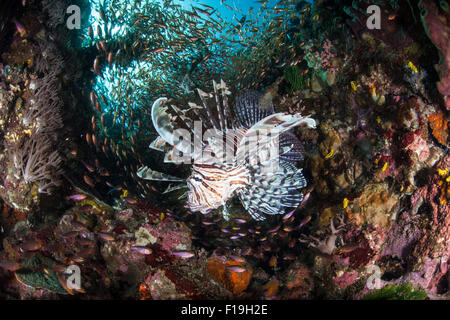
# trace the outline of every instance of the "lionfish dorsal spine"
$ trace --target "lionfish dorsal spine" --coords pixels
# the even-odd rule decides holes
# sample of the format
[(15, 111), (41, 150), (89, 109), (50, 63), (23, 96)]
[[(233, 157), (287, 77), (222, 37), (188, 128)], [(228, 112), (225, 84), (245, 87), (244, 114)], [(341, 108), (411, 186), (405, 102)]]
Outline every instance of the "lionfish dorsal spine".
[(214, 94), (216, 105), (217, 112), (219, 121), (220, 131), (225, 132), (226, 130), (225, 121), (223, 111), (221, 105), (219, 101), (218, 87), (219, 87), (217, 83), (213, 79), (213, 86)]
[[(171, 105), (172, 109), (176, 112), (179, 118), (187, 127), (194, 136), (194, 139), (201, 142), (203, 147), (203, 140), (198, 134), (194, 127), (194, 125), (192, 121), (185, 116), (185, 112), (173, 105)], [(187, 153), (192, 154), (193, 150), (193, 143), (194, 142), (190, 141), (189, 146), (184, 147), (184, 148), (179, 145), (180, 141), (174, 141), (174, 145), (179, 147), (180, 151), (185, 152), (189, 152)]]
[(225, 126), (226, 128), (235, 129), (234, 122), (232, 118), (232, 115), (231, 110), (228, 103), (228, 97), (231, 93), (228, 89), (225, 82), (221, 79), (222, 99), (223, 109), (225, 120)]
[(189, 101), (190, 110), (192, 110), (196, 118), (199, 119), (202, 125), (202, 129), (205, 130), (206, 128), (207, 119), (204, 116), (199, 110), (203, 108), (202, 107), (197, 105), (197, 104), (190, 102)]
[[(247, 131), (238, 148), (237, 157), (238, 161), (245, 161), (250, 158), (254, 158), (258, 156), (257, 150), (262, 146), (267, 149), (275, 143), (273, 142), (279, 140), (281, 135), (293, 128), (300, 125), (305, 124), (309, 127), (315, 128), (316, 122), (308, 116), (303, 118), (301, 115), (292, 115), (280, 113), (276, 113), (266, 117), (255, 124)], [(254, 148), (248, 150), (248, 144), (249, 145)], [(256, 139), (258, 143), (253, 143)]]
[(205, 111), (206, 111), (208, 119), (214, 128), (218, 129), (220, 128), (218, 123), (217, 122), (217, 121), (213, 115), (205, 99), (205, 97), (210, 97), (211, 95), (207, 93), (206, 93), (200, 89), (197, 88), (198, 93), (203, 105)]

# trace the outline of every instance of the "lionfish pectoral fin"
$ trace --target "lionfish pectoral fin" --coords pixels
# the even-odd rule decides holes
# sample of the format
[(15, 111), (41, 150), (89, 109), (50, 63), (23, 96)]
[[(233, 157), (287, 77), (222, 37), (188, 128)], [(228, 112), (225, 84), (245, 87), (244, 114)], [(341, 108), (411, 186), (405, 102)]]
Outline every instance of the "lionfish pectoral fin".
[(185, 192), (181, 195), (180, 196), (179, 198), (178, 196), (178, 200), (182, 199), (187, 198), (187, 194), (189, 193)]
[(279, 157), (279, 150), (276, 149), (277, 152), (273, 152), (278, 145), (279, 147), (281, 140), (282, 147), (285, 142), (283, 135), (293, 128), (298, 126), (305, 125), (312, 128), (316, 128), (316, 123), (314, 119), (308, 117), (310, 116), (303, 117), (299, 114), (292, 115), (281, 113), (277, 113), (268, 116), (253, 125), (245, 134), (239, 144), (237, 151), (238, 164), (248, 159), (254, 161), (258, 159), (260, 152), (266, 150), (270, 150), (272, 156)]
[(166, 142), (162, 137), (158, 136), (149, 146), (150, 149), (152, 149), (162, 152), (166, 151), (164, 149)]
[(164, 158), (164, 163), (183, 164), (190, 164), (191, 162), (191, 153), (188, 152), (188, 153), (180, 151), (178, 148), (173, 147), (166, 152)]
[(297, 169), (292, 163), (281, 161), (278, 168), (275, 172), (264, 172), (255, 168), (250, 168), (250, 181), (247, 187), (240, 190), (238, 195), (244, 207), (255, 220), (263, 220), (265, 215), (271, 215), (284, 214), (285, 208), (296, 208), (302, 201), (305, 196), (297, 190), (306, 187), (306, 181), (302, 173), (302, 169)]
[(254, 209), (249, 210), (249, 212), (250, 215), (253, 219), (259, 221), (263, 221), (267, 219), (262, 215), (261, 215), (256, 211), (258, 210), (252, 210)]
[(302, 144), (295, 136), (291, 131), (289, 131), (282, 134), (279, 139), (280, 155), (280, 160), (291, 162), (295, 162), (304, 160), (303, 153), (304, 155), (304, 149)]
[(165, 181), (180, 182), (185, 182), (185, 179), (178, 178), (170, 175), (153, 170), (152, 170), (146, 166), (145, 166), (141, 168), (140, 168), (137, 173), (138, 177), (139, 177), (146, 180)]
[(154, 102), (152, 106), (151, 114), (153, 125), (155, 129), (161, 138), (171, 145), (174, 145), (173, 138), (173, 134), (174, 128), (172, 120), (172, 116), (167, 112), (168, 108), (165, 104), (167, 103), (168, 99), (164, 97), (160, 97)]
[(181, 183), (183, 184), (169, 185), (166, 189), (166, 190), (161, 193), (164, 194), (169, 193), (174, 191), (183, 189), (187, 189), (188, 187), (186, 183)]
[(226, 202), (223, 206), (222, 214), (224, 219), (224, 220), (229, 221), (230, 216), (229, 213), (228, 208)]

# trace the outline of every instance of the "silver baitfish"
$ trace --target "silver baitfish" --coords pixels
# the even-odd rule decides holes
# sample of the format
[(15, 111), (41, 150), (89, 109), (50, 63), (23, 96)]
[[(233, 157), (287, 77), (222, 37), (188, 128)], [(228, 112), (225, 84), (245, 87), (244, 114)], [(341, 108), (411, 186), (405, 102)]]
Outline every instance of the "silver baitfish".
[[(275, 113), (270, 93), (263, 94), (253, 90), (245, 90), (236, 97), (232, 109), (228, 100), (231, 93), (223, 80), (218, 83), (213, 80), (213, 93), (208, 93), (197, 89), (202, 105), (190, 102), (183, 110), (171, 104), (168, 98), (159, 98), (153, 104), (151, 112), (153, 124), (160, 137), (150, 144), (150, 148), (165, 152), (165, 161), (179, 164), (186, 163), (192, 165), (191, 175), (185, 180), (143, 167), (138, 170), (137, 175), (142, 179), (178, 182), (187, 189), (187, 206), (191, 211), (205, 213), (223, 206), (223, 217), (228, 220), (227, 201), (237, 195), (247, 212), (256, 220), (264, 220), (266, 215), (284, 214), (286, 208), (296, 208), (303, 199), (303, 194), (297, 191), (307, 185), (301, 169), (296, 168), (295, 163), (303, 159), (303, 150), (301, 144), (289, 130), (302, 125), (312, 128), (316, 127), (316, 121), (308, 116), (304, 117), (298, 113), (293, 115), (281, 113)], [(169, 104), (172, 112), (169, 114)]]

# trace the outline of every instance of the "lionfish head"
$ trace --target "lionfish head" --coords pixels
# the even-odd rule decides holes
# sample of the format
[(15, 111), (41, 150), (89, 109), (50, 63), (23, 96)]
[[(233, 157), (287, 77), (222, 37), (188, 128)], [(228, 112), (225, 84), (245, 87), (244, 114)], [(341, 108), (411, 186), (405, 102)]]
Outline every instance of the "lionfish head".
[(217, 181), (213, 184), (210, 183), (210, 181), (205, 181), (204, 177), (200, 173), (193, 169), (191, 176), (187, 179), (188, 191), (187, 207), (194, 212), (198, 212), (207, 213), (212, 210), (217, 208), (224, 204), (226, 200), (223, 195), (219, 191), (220, 187), (216, 185), (224, 184), (224, 181)]

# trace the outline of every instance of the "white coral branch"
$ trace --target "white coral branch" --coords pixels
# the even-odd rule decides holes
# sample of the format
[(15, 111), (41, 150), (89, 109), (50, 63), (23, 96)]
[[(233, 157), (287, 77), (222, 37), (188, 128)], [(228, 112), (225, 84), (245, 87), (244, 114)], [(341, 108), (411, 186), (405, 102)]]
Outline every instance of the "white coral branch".
[(22, 178), (27, 183), (39, 182), (39, 192), (45, 193), (49, 193), (51, 188), (60, 185), (58, 177), (61, 173), (61, 168), (62, 160), (57, 151), (51, 151), (52, 144), (49, 138), (45, 135), (36, 135), (24, 142), (23, 146), (14, 148), (11, 151), (11, 160), (14, 164), (14, 175), (17, 179)]
[(345, 226), (344, 216), (341, 216), (338, 218), (339, 224), (337, 227), (334, 226), (334, 222), (332, 218), (330, 220), (329, 234), (323, 239), (319, 239), (318, 237), (310, 236), (306, 236), (299, 239), (300, 242), (307, 243), (309, 247), (313, 247), (325, 254), (331, 255), (336, 248), (336, 242), (339, 235)]

